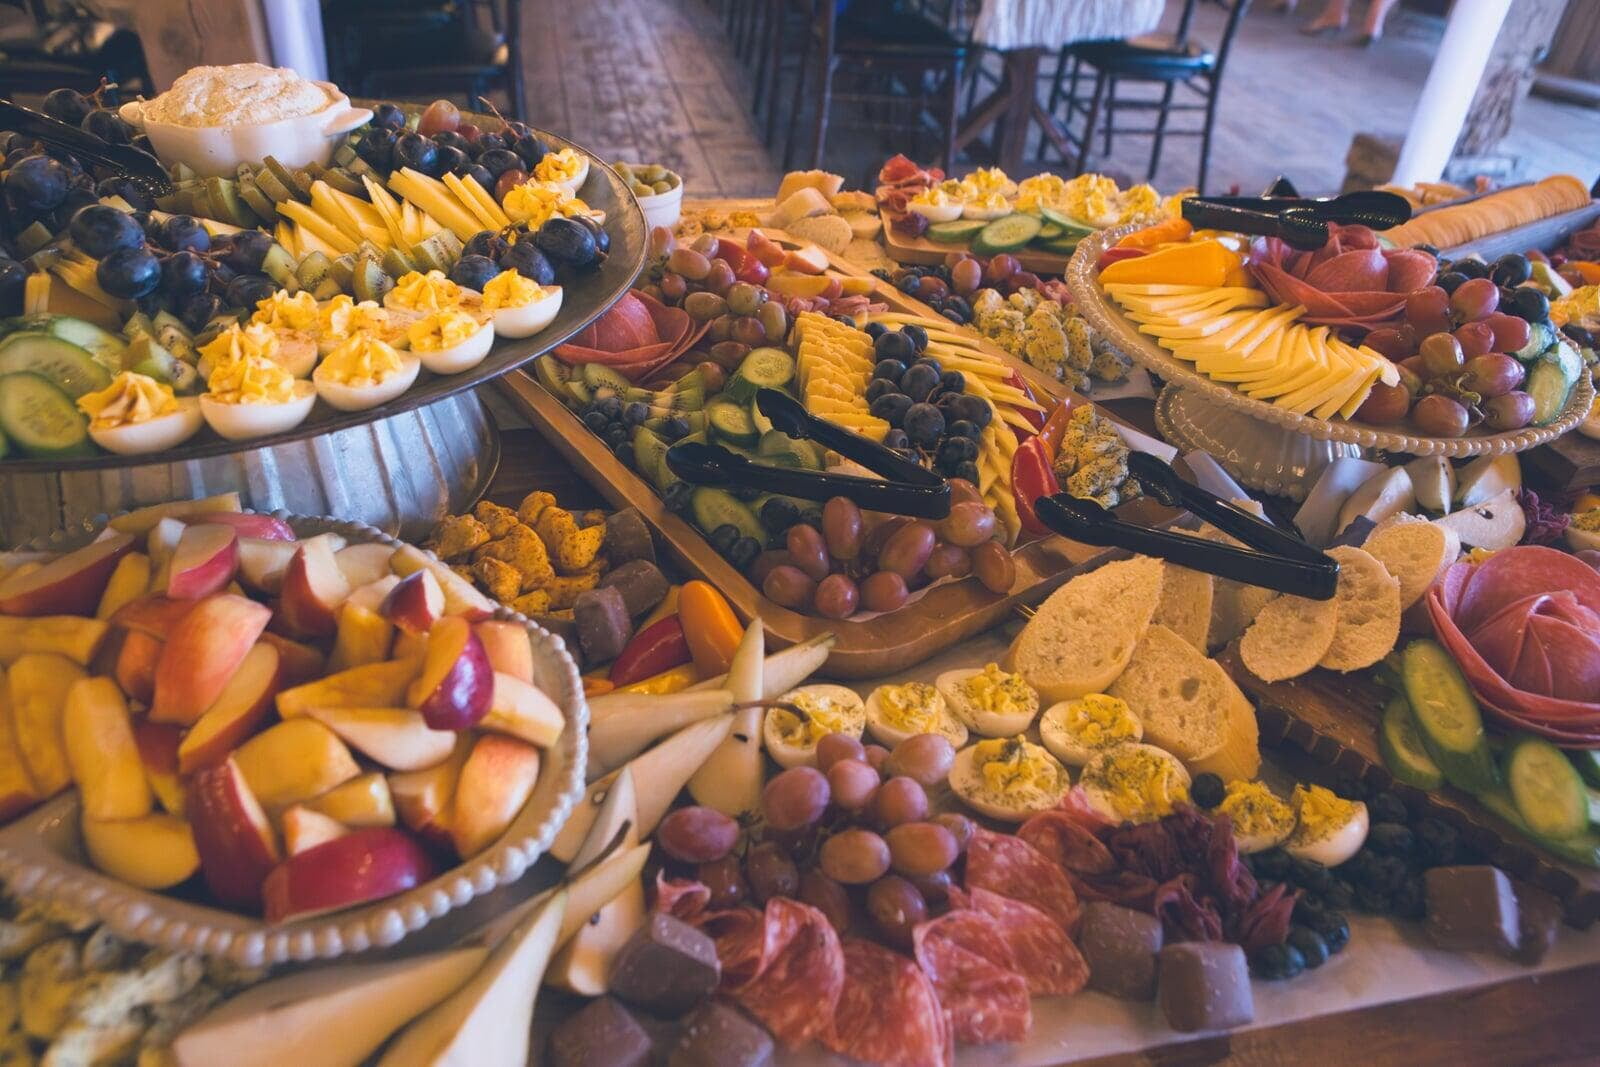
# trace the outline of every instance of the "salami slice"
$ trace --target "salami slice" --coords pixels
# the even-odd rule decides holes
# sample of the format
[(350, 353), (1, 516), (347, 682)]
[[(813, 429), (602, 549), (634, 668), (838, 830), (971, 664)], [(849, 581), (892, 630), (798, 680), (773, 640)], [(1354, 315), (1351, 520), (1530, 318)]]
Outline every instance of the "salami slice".
[(1033, 816), (1021, 825), (1015, 834), (1066, 871), (1081, 874), (1104, 874), (1116, 870), (1116, 864), (1108, 849), (1079, 818), (1064, 810), (1048, 810)]
[(769, 961), (765, 954), (766, 944), (763, 913), (749, 906), (730, 909), (702, 912), (691, 922), (715, 942), (722, 973), (720, 988), (725, 992), (734, 992), (748, 984), (761, 974)]
[(1073, 942), (1056, 922), (1036, 907), (981, 888), (974, 888), (971, 893), (971, 907), (993, 918), (1014, 962), (1014, 968), (1026, 981), (1031, 994), (1043, 996), (1076, 993), (1086, 985), (1089, 972), (1088, 965)]
[(709, 888), (698, 880), (670, 878), (662, 871), (657, 873), (654, 907), (656, 911), (664, 912), (691, 924), (709, 905), (711, 896)]
[(734, 999), (767, 1027), (779, 1042), (793, 1049), (819, 1035), (830, 1023), (845, 981), (845, 965), (838, 936), (823, 914), (808, 905), (782, 897), (769, 898), (763, 918), (763, 966), (753, 978), (730, 992)]
[(958, 910), (918, 925), (912, 934), (916, 961), (932, 982), (956, 1043), (969, 1044), (1023, 1040), (1031, 1027), (1031, 1004), (1027, 980), (1013, 969), (1010, 951), (994, 919), (979, 910)]
[(912, 960), (873, 942), (854, 938), (843, 941), (845, 980), (830, 1026), (821, 1033), (821, 1043), (829, 1050), (862, 1062), (900, 1067), (945, 1067), (953, 1057), (953, 1036), (931, 979)]
[(975, 831), (967, 850), (965, 887), (969, 890), (983, 888), (1034, 906), (1055, 920), (1068, 935), (1076, 930), (1080, 914), (1077, 896), (1063, 869), (1026, 841), (1012, 835), (997, 833), (980, 828)]

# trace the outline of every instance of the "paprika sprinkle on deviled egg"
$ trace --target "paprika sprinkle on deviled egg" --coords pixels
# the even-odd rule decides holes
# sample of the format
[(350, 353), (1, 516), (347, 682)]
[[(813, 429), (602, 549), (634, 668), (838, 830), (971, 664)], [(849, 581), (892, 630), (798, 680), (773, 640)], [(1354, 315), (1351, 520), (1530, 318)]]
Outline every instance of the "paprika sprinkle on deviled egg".
[(312, 377), (318, 394), (330, 406), (343, 411), (357, 411), (373, 408), (396, 398), (414, 382), (420, 369), (420, 360), (415, 356), (401, 353), (374, 335), (356, 334), (338, 346), (316, 369)]
[(971, 731), (989, 737), (1012, 736), (1026, 731), (1039, 711), (1039, 697), (1021, 675), (1002, 670), (997, 663), (990, 662), (980, 669), (960, 669), (939, 674), (935, 684), (951, 712)]
[(75, 403), (90, 418), (88, 432), (94, 442), (108, 451), (121, 455), (133, 455), (159, 452), (175, 447), (194, 435), (203, 423), (198, 400), (191, 397), (177, 398), (171, 386), (139, 373), (125, 371), (118, 374), (106, 388), (80, 396)]
[(980, 814), (1008, 822), (1022, 822), (1032, 815), (1055, 807), (1070, 787), (1070, 773), (1043, 747), (1018, 736), (981, 741), (958, 752), (948, 774), (949, 787), (961, 800)]
[(1141, 741), (1143, 734), (1142, 724), (1123, 699), (1105, 694), (1096, 693), (1051, 705), (1038, 721), (1041, 741), (1052, 754), (1069, 766), (1083, 766), (1100, 751), (1122, 743)]
[(462, 305), (465, 291), (462, 287), (453, 282), (441, 271), (431, 270), (425, 274), (415, 271), (405, 274), (384, 297), (383, 303), (386, 308), (428, 313), (457, 308)]
[(559, 286), (544, 287), (512, 270), (502, 272), (484, 286), (482, 308), (490, 314), (496, 335), (512, 338), (524, 338), (540, 332), (553, 321), (562, 304), (563, 292)]
[(1232, 832), (1240, 852), (1248, 854), (1263, 851), (1282, 843), (1295, 828), (1296, 820), (1294, 809), (1269, 789), (1264, 783), (1236, 780), (1227, 784), (1224, 798), (1216, 809), (1216, 814), (1228, 816), (1231, 820)]
[(1089, 806), (1113, 821), (1148, 822), (1172, 814), (1176, 805), (1189, 803), (1190, 776), (1179, 760), (1165, 750), (1149, 744), (1127, 742), (1097, 753), (1084, 767), (1079, 783)]
[(934, 686), (926, 683), (913, 682), (901, 685), (881, 685), (870, 694), (866, 703), (866, 728), (876, 741), (891, 748), (913, 736), (925, 733), (939, 733), (958, 748), (967, 742), (968, 728), (950, 712), (944, 698)]
[(326, 355), (350, 338), (359, 334), (370, 334), (396, 348), (407, 348), (406, 324), (399, 320), (399, 316), (373, 301), (356, 302), (347, 294), (339, 294), (320, 306), (317, 325), (319, 349)]
[(200, 397), (200, 408), (205, 420), (217, 434), (230, 440), (244, 440), (288, 431), (304, 420), (310, 412), (317, 395), (316, 388), (311, 382), (296, 379), (277, 363), (262, 355), (249, 354), (216, 365), (208, 380), (208, 391)]
[(456, 374), (472, 369), (486, 357), (493, 342), (494, 330), (492, 323), (481, 321), (460, 308), (449, 308), (428, 314), (412, 323), (407, 329), (407, 339), (411, 350), (431, 372), (438, 374)]
[(233, 323), (199, 350), (198, 371), (207, 380), (218, 366), (247, 357), (260, 357), (280, 366), (293, 377), (308, 377), (315, 364), (316, 352), (313, 346), (310, 362), (306, 361), (303, 353), (296, 353), (299, 363), (292, 364), (284, 358), (281, 349), (281, 340), (277, 333), (266, 325), (257, 323), (245, 324)]
[(280, 290), (258, 303), (249, 323), (265, 326), (276, 334), (279, 342), (276, 360), (297, 377), (306, 377), (315, 365), (318, 354), (317, 341), (318, 311), (317, 303), (310, 292), (303, 290), (293, 294)]
[(1365, 802), (1342, 799), (1326, 787), (1297, 785), (1291, 799), (1297, 820), (1295, 828), (1284, 843), (1285, 850), (1294, 857), (1333, 867), (1345, 862), (1359, 851), (1366, 838), (1369, 827), (1369, 815)]

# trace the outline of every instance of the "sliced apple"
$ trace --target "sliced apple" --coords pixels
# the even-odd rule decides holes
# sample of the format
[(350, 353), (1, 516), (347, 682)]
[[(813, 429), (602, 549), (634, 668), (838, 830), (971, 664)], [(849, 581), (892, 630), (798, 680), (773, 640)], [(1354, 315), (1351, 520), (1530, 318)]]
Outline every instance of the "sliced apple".
[(348, 833), (349, 829), (337, 820), (303, 805), (293, 805), (285, 811), (281, 820), (286, 851), (293, 856)]
[(462, 769), (473, 748), (473, 736), (463, 734), (459, 736), (452, 755), (437, 766), (421, 771), (388, 775), (388, 783), (395, 809), (401, 821), (409, 828), (433, 844), (445, 847), (451, 846), (450, 823), (454, 800)]
[(345, 783), (307, 802), (307, 807), (351, 827), (394, 826), (396, 819), (395, 808), (387, 776), (380, 772), (371, 772)]
[(134, 739), (148, 783), (161, 807), (171, 815), (183, 816), (186, 804), (186, 790), (178, 774), (178, 753), (183, 733), (180, 728), (168, 724), (152, 723), (144, 719), (136, 719), (132, 725)]
[(335, 555), (336, 562), (351, 587), (356, 588), (369, 584), (391, 574), (390, 559), (395, 550), (393, 546), (380, 543), (356, 543), (339, 550)]
[(788, 251), (783, 264), (785, 270), (811, 275), (822, 275), (828, 270), (830, 265), (825, 252), (818, 246), (811, 245)]
[(200, 770), (191, 781), (185, 807), (191, 825), (205, 883), (218, 901), (230, 907), (254, 910), (260, 905), (263, 881), (279, 862), (280, 853), (276, 836), (259, 801), (235, 760), (229, 759), (218, 765)]
[(589, 732), (589, 778), (598, 777), (625, 764), (657, 740), (691, 724), (729, 711), (733, 703), (732, 693), (727, 688), (653, 695), (641, 694), (608, 694), (591, 702), (591, 722)]
[(141, 508), (113, 518), (109, 522), (109, 527), (118, 531), (136, 536), (145, 536), (163, 518), (181, 519), (190, 516), (220, 512), (239, 512), (241, 507), (240, 497), (236, 491), (194, 500), (178, 500)]
[(303, 715), (312, 707), (404, 706), (407, 690), (420, 673), (422, 665), (421, 658), (398, 658), (350, 668), (281, 692), (276, 701), (281, 718), (288, 719)]
[(408, 688), (406, 704), (419, 710), (430, 725), (439, 729), (462, 730), (473, 726), (488, 712), (493, 698), (494, 680), (485, 649), (465, 618), (448, 616), (438, 620), (430, 630), (421, 672)]
[(388, 658), (394, 635), (394, 625), (381, 615), (356, 603), (353, 597), (340, 605), (334, 645), (328, 664), (330, 670), (339, 671), (363, 664), (382, 661)]
[(431, 729), (419, 713), (403, 708), (313, 708), (308, 709), (308, 716), (324, 724), (348, 744), (372, 760), (393, 770), (414, 771), (434, 766), (448, 758), (455, 746), (456, 732)]
[(30, 653), (19, 657), (11, 666), (6, 678), (11, 716), (18, 747), (33, 783), (43, 796), (52, 796), (72, 782), (64, 744), (62, 721), (67, 695), (74, 684), (85, 677), (84, 670), (60, 655)]
[(279, 610), (282, 620), (294, 633), (313, 637), (330, 636), (336, 631), (338, 608), (351, 592), (351, 586), (340, 569), (329, 542), (314, 538), (299, 543), (299, 549), (291, 559), (283, 577)]
[(433, 876), (435, 865), (421, 845), (410, 835), (395, 828), (367, 828), (350, 832), (284, 860), (268, 874), (262, 888), (265, 918), (271, 923), (306, 918), (394, 895), (421, 884)]
[(238, 564), (238, 537), (233, 528), (224, 525), (205, 524), (187, 526), (180, 538), (167, 569), (166, 595), (171, 599), (198, 600), (222, 590), (233, 580)]
[(0, 822), (5, 822), (36, 804), (42, 798), (26, 767), (18, 743), (11, 715), (9, 692), (4, 670), (0, 668)]
[[(552, 961), (546, 979), (552, 985), (585, 996), (602, 996), (608, 991), (608, 977), (616, 954), (645, 920), (645, 900), (642, 881), (635, 876), (616, 897), (588, 916), (573, 912), (567, 917), (579, 924)], [(574, 857), (569, 869), (580, 870), (600, 859), (615, 839), (627, 846), (637, 845), (637, 815), (632, 773), (625, 768), (618, 775), (601, 806), (578, 854)]]
[(166, 517), (159, 520), (150, 530), (146, 539), (146, 550), (152, 562), (152, 591), (164, 589), (167, 569), (187, 524), (176, 518)]
[(113, 625), (131, 632), (140, 632), (165, 641), (195, 606), (195, 601), (173, 599), (160, 595), (147, 595), (125, 603), (112, 616), (110, 621)]
[(233, 1067), (280, 1067), (284, 1064), (316, 1064), (325, 1067), (357, 1067), (368, 1060), (394, 1032), (460, 988), (490, 955), (486, 946), (471, 946), (379, 963), (339, 964), (296, 973), (258, 984), (230, 998), (177, 1036), (170, 1049), (179, 1067), (211, 1067), (225, 1063)]
[(137, 552), (130, 552), (118, 561), (110, 576), (95, 613), (96, 619), (108, 619), (125, 604), (143, 595), (148, 588), (151, 576), (151, 560), (147, 555)]
[(444, 594), (446, 614), (466, 617), (474, 621), (491, 618), (497, 606), (473, 585), (430, 554), (412, 545), (401, 545), (391, 559), (391, 570), (403, 577), (420, 570), (427, 570), (433, 574)]
[(565, 719), (558, 707), (538, 688), (511, 675), (496, 671), (494, 675), (494, 688), (489, 712), (478, 724), (480, 728), (512, 736), (544, 748), (553, 746), (564, 729)]
[(86, 678), (73, 683), (66, 696), (62, 718), (67, 761), (79, 790), (84, 817), (99, 820), (122, 820), (140, 818), (151, 811), (152, 797), (132, 731), (126, 702), (115, 682), (108, 678)]
[(248, 653), (215, 702), (185, 735), (179, 749), (179, 773), (185, 775), (222, 761), (256, 731), (272, 710), (282, 677), (282, 660), (276, 648), (265, 642), (258, 642)]
[(154, 813), (131, 819), (107, 821), (86, 817), (82, 820), (81, 831), (90, 862), (99, 870), (119, 880), (144, 889), (159, 890), (171, 888), (189, 879), (199, 869), (200, 861), (192, 828), (184, 819), (169, 813)]
[(271, 611), (254, 601), (229, 594), (217, 594), (200, 601), (171, 632), (157, 666), (153, 698), (149, 715), (153, 721), (191, 725), (216, 701), (266, 627)]
[[(737, 712), (732, 730), (689, 781), (688, 788), (696, 802), (736, 818), (758, 810), (764, 778), (762, 762), (762, 719), (766, 709), (750, 705)], [(757, 618), (749, 624), (730, 665), (727, 685), (736, 703), (758, 702), (762, 699), (764, 659), (764, 627)]]
[(272, 811), (280, 811), (290, 805), (311, 799), (359, 775), (360, 769), (343, 741), (325, 725), (313, 719), (302, 717), (278, 723), (251, 738), (236, 750), (232, 759), (263, 806)]
[(239, 563), (239, 576), (246, 585), (266, 594), (275, 595), (281, 591), (284, 576), (290, 562), (300, 547), (300, 543), (290, 540), (278, 540), (241, 536), (238, 543)]
[(322, 653), (311, 646), (268, 631), (262, 634), (260, 640), (271, 645), (278, 650), (282, 664), (283, 682), (284, 686), (299, 686), (324, 675), (325, 663)]
[(392, 589), (400, 583), (401, 579), (398, 575), (388, 573), (373, 581), (355, 587), (346, 601), (347, 605), (353, 603), (371, 612), (381, 614), (383, 603)]
[(135, 539), (125, 534), (113, 533), (80, 549), (56, 557), (35, 570), (25, 573), (13, 572), (0, 582), (0, 614), (32, 617), (52, 615), (93, 616), (119, 560), (133, 550)]
[(286, 521), (268, 514), (225, 511), (200, 512), (185, 518), (189, 524), (206, 524), (227, 525), (234, 529), (240, 538), (255, 538), (265, 540), (294, 541), (296, 536), (292, 528)]
[(12, 662), (25, 653), (51, 653), (63, 655), (79, 665), (88, 665), (99, 652), (111, 628), (107, 621), (73, 616), (20, 617), (0, 616), (0, 664)]
[(414, 634), (396, 629), (395, 639), (391, 652), (391, 659), (416, 659), (419, 663), (426, 654), (427, 640), (427, 634)]
[(419, 570), (405, 577), (392, 588), (380, 607), (380, 613), (404, 631), (413, 634), (429, 633), (435, 622), (445, 614), (445, 599), (438, 582), (431, 571)]
[(540, 768), (539, 750), (526, 742), (495, 734), (484, 734), (479, 737), (461, 770), (455, 792), (449, 823), (451, 838), (458, 855), (464, 859), (477, 854), (501, 836), (519, 813), (534, 789)]
[(529, 685), (534, 685), (534, 660), (528, 631), (523, 624), (502, 620), (486, 620), (474, 624), (473, 628), (485, 648), (491, 667), (497, 672), (507, 674)]

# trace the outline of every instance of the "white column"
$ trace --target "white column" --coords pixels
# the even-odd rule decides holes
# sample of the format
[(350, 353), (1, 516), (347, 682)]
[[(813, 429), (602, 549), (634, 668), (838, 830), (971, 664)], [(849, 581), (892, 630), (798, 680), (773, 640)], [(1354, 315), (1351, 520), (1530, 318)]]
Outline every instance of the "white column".
[(1400, 186), (1439, 180), (1454, 149), (1511, 0), (1454, 0), (1446, 28), (1419, 99), (1391, 181)]
[(303, 77), (315, 80), (326, 80), (328, 75), (321, 10), (318, 0), (261, 0), (272, 52), (274, 65), (291, 68)]

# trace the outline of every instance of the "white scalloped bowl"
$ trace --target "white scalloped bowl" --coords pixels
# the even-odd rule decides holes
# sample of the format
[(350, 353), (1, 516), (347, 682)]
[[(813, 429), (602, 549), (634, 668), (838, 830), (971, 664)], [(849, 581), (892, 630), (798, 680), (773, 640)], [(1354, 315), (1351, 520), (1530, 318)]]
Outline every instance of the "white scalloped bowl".
[[(85, 862), (78, 826), (79, 801), (75, 792), (58, 797), (0, 830), (0, 878), (19, 899), (44, 899), (82, 907), (126, 939), (169, 950), (225, 958), (250, 967), (330, 958), (394, 944), (477, 897), (518, 880), (546, 850), (583, 792), (589, 714), (578, 669), (561, 639), (502, 606), (494, 617), (526, 625), (534, 653), (535, 681), (563, 710), (568, 724), (556, 746), (545, 753), (534, 793), (505, 833), (492, 847), (417, 887), (391, 897), (303, 921), (272, 924), (259, 918), (135, 887), (99, 872)], [(369, 525), (278, 513), (302, 537), (332, 530), (353, 542), (401, 543)], [(34, 550), (62, 550), (88, 542), (97, 530), (86, 527), (22, 546)]]

